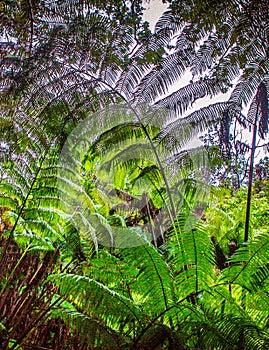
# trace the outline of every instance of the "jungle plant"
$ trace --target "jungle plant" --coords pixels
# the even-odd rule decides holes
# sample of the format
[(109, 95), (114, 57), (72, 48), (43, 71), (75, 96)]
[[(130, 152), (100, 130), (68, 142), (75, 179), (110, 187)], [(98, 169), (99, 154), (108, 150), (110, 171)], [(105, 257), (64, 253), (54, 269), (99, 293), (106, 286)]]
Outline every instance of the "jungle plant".
[[(115, 2), (61, 1), (54, 2), (3, 1), (1, 35), (6, 39), (1, 42), (1, 169), (0, 203), (1, 209), (1, 286), (2, 313), (0, 323), (3, 347), (12, 349), (40, 347), (94, 349), (148, 349), (161, 347), (173, 349), (268, 349), (268, 228), (246, 237), (241, 245), (237, 244), (220, 268), (216, 252), (221, 242), (212, 240), (212, 225), (198, 219), (194, 207), (197, 186), (188, 178), (189, 191), (184, 191), (181, 206), (177, 207), (161, 242), (145, 237), (140, 226), (168, 200), (169, 192), (158, 156), (144, 163), (140, 155), (135, 163), (139, 171), (128, 162), (119, 168), (114, 187), (127, 203), (129, 196), (140, 198), (139, 179), (150, 177), (157, 180), (157, 195), (153, 192), (154, 182), (150, 181), (150, 196), (146, 202), (148, 218), (142, 216), (142, 210), (134, 217), (107, 202), (94, 181), (94, 164), (111, 165), (111, 154), (104, 144), (113, 145), (115, 135), (130, 151), (143, 129), (151, 146), (153, 141), (168, 152), (170, 164), (184, 163), (185, 154), (177, 151), (177, 142), (182, 146), (200, 131), (205, 131), (210, 125), (235, 119), (243, 126), (254, 126), (255, 136), (257, 127), (262, 138), (267, 133), (268, 117), (267, 95), (268, 83), (268, 15), (265, 1), (234, 0), (215, 3), (209, 15), (209, 2), (190, 1), (174, 2), (160, 18), (152, 34), (140, 23), (141, 2)], [(96, 112), (116, 103), (132, 110), (151, 105), (156, 114), (158, 128), (151, 128), (155, 120), (152, 112), (149, 126), (133, 113), (131, 122), (124, 117), (121, 121), (124, 127), (107, 125), (107, 129), (89, 149), (82, 161), (66, 169), (61, 178), (59, 157), (72, 130)], [(142, 245), (121, 249), (115, 246), (103, 247), (96, 238), (101, 230), (111, 234), (112, 230), (123, 232), (122, 240), (131, 235)], [(90, 211), (91, 221), (76, 211), (74, 216), (69, 210), (75, 208), (64, 200), (66, 193), (82, 195), (85, 211)], [(215, 103), (195, 111), (190, 109), (194, 102), (230, 90), (229, 101)], [(188, 83), (171, 94), (170, 89), (189, 71), (194, 75)], [(79, 186), (71, 181), (74, 172), (78, 176)], [(249, 104), (249, 111), (245, 116), (241, 110)], [(41, 322), (45, 322), (46, 328), (42, 333)], [(107, 121), (104, 117), (96, 127)], [(12, 247), (17, 251), (11, 257)], [(156, 112), (164, 108), (165, 114)], [(254, 156), (255, 139), (252, 148)]]

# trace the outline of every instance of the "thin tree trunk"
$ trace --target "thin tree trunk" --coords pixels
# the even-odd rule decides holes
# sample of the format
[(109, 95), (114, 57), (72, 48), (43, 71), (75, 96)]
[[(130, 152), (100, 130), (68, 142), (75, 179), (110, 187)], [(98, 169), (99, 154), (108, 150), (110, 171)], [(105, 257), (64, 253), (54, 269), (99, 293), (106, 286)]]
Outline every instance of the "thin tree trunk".
[[(256, 145), (257, 127), (259, 112), (259, 106), (258, 104), (254, 122), (253, 129), (252, 140), (251, 149), (250, 162), (248, 180), (248, 187), (247, 198), (246, 211), (245, 224), (244, 239), (244, 243), (248, 242), (249, 234), (250, 210), (251, 208), (252, 184), (253, 180), (253, 174), (254, 164)], [(244, 331), (243, 329), (240, 333), (239, 344), (238, 350), (244, 350), (245, 348), (245, 342)], [(246, 305), (246, 290), (242, 289), (242, 307), (245, 311)]]
[(252, 190), (253, 174), (254, 164), (256, 145), (257, 125), (259, 110), (259, 105), (258, 107), (255, 119), (253, 128), (252, 143), (251, 148), (250, 163), (248, 181), (248, 188), (247, 197), (246, 212), (245, 223), (244, 240), (245, 244), (248, 241), (249, 231), (250, 214), (251, 200)]

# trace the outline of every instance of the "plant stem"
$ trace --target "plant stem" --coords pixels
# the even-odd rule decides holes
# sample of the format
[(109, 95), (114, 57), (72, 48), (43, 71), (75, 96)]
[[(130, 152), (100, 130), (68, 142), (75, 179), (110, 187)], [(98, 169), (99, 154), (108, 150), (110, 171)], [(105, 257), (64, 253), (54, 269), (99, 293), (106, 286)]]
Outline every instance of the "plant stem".
[(257, 111), (256, 114), (253, 128), (252, 141), (251, 149), (250, 162), (249, 172), (248, 181), (248, 187), (247, 198), (246, 211), (245, 224), (244, 239), (244, 243), (248, 242), (249, 230), (250, 213), (251, 201), (252, 188), (253, 174), (254, 162), (256, 146), (257, 125), (259, 111), (259, 107), (257, 107)]

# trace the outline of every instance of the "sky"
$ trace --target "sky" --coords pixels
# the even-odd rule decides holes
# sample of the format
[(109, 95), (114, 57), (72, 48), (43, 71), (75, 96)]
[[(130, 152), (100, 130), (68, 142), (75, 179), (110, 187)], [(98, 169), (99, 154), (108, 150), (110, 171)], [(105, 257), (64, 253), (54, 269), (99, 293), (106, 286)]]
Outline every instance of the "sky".
[(163, 4), (161, 0), (149, 0), (144, 2), (144, 6), (146, 10), (143, 17), (145, 21), (148, 21), (150, 25), (150, 26), (151, 31), (153, 29), (155, 24), (160, 16), (167, 8), (167, 4)]

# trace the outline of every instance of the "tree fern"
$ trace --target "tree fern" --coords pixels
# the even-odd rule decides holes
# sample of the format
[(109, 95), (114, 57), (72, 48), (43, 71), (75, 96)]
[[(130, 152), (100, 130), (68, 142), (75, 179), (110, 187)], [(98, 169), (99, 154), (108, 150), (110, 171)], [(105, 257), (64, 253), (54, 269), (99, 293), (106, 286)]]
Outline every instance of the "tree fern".
[(175, 272), (175, 278), (179, 291), (179, 295), (181, 298), (194, 296), (193, 303), (198, 295), (206, 290), (209, 290), (214, 282), (214, 258), (212, 253), (213, 251), (208, 235), (204, 228), (197, 226), (194, 219), (194, 223), (191, 223), (191, 218), (187, 215), (181, 214), (175, 223), (171, 233), (171, 248), (170, 255), (171, 263)]
[[(211, 240), (211, 226), (198, 220), (204, 207), (203, 195), (208, 195), (205, 189), (199, 197), (199, 186), (206, 177), (202, 171), (196, 180), (195, 166), (208, 164), (196, 148), (186, 153), (183, 148), (193, 136), (225, 118), (236, 119), (244, 126), (250, 126), (259, 105), (261, 112), (259, 133), (262, 138), (267, 134), (268, 110), (264, 91), (268, 88), (268, 21), (265, 2), (231, 1), (227, 3), (186, 1), (177, 4), (173, 1), (157, 23), (154, 32), (150, 33), (140, 23), (140, 2), (128, 6), (124, 3), (87, 2), (77, 0), (43, 4), (39, 1), (14, 3), (4, 2), (3, 27), (0, 34), (18, 39), (17, 43), (1, 43), (1, 61), (4, 69), (1, 75), (1, 172), (0, 197), (2, 246), (1, 261), (5, 269), (1, 270), (1, 340), (5, 347), (12, 341), (11, 349), (20, 346), (54, 346), (45, 342), (38, 344), (33, 334), (39, 334), (40, 323), (47, 319), (46, 327), (62, 318), (71, 328), (71, 338), (83, 348), (148, 348), (152, 347), (222, 349), (260, 349), (268, 347), (267, 321), (268, 317), (268, 277), (267, 230), (251, 238), (219, 269), (214, 259), (217, 243)], [(229, 90), (232, 94), (227, 102), (215, 103), (195, 111), (189, 109), (193, 103)], [(118, 206), (143, 199), (144, 192), (148, 192), (146, 208), (136, 205), (139, 218), (135, 221), (132, 210), (120, 211)], [(98, 180), (113, 176), (115, 207), (111, 204), (107, 189), (98, 187)], [(179, 88), (174, 86), (190, 72), (193, 79)], [(231, 222), (232, 228), (225, 233), (232, 239), (231, 233), (240, 232), (239, 226)], [(167, 208), (168, 214), (164, 221), (158, 211)], [(252, 101), (249, 111), (245, 117), (241, 110)], [(155, 240), (162, 223), (161, 241)], [(94, 166), (101, 164), (101, 171), (96, 175)], [(5, 304), (8, 299), (16, 306), (12, 309)], [(112, 109), (106, 107), (116, 103), (121, 107)], [(90, 129), (92, 138), (84, 138)], [(145, 222), (151, 230), (146, 235)], [(32, 320), (23, 324), (22, 317)], [(9, 335), (6, 326), (13, 327)], [(13, 247), (14, 257), (8, 253)]]

